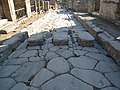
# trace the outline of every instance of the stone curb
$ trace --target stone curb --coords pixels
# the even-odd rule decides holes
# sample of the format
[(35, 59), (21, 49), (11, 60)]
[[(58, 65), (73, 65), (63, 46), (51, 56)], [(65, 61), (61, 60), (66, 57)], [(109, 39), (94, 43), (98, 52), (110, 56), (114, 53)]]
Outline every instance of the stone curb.
[(88, 30), (95, 38), (100, 45), (101, 43), (101, 45), (107, 52), (115, 61), (119, 66), (120, 64), (120, 42), (113, 37), (109, 34), (106, 32), (102, 30), (98, 27), (95, 26), (92, 22), (88, 20), (88, 21), (83, 18), (85, 17), (83, 17), (78, 14), (73, 12), (73, 16)]
[(5, 41), (4, 41), (2, 45), (0, 45), (0, 63), (4, 61), (6, 58), (7, 60), (7, 58), (13, 51), (17, 49), (18, 46), (28, 38), (28, 33), (26, 32), (22, 32), (13, 36), (9, 39)]

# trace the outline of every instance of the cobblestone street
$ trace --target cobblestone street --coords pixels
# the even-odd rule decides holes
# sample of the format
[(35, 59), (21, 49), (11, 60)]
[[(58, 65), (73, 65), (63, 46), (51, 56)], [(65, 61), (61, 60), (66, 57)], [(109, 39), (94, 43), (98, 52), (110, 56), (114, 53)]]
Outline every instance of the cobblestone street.
[(9, 56), (0, 67), (0, 90), (120, 90), (120, 68), (115, 62), (102, 47), (98, 44), (96, 40), (74, 17), (70, 12), (60, 11), (62, 12), (58, 11), (56, 12), (52, 12), (47, 14), (43, 17), (34, 22), (30, 25), (24, 28), (23, 31), (28, 30), (28, 31), (33, 30), (30, 37), (26, 40), (10, 55)]

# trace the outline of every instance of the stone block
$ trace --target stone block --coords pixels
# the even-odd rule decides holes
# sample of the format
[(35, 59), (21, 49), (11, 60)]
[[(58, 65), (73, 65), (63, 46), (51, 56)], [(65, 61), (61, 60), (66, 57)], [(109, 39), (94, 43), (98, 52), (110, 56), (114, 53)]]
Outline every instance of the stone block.
[(87, 32), (83, 31), (81, 32), (79, 32), (78, 35), (77, 40), (78, 38), (78, 43), (82, 46), (88, 46), (86, 47), (94, 46), (94, 42), (95, 40), (93, 36)]
[(42, 34), (33, 34), (35, 35), (31, 35), (29, 39), (28, 37), (28, 44), (29, 46), (33, 46), (42, 45), (44, 42), (44, 35)]
[(59, 45), (67, 45), (68, 43), (68, 33), (66, 32), (62, 32), (56, 33), (57, 32), (53, 33), (53, 44), (58, 46)]

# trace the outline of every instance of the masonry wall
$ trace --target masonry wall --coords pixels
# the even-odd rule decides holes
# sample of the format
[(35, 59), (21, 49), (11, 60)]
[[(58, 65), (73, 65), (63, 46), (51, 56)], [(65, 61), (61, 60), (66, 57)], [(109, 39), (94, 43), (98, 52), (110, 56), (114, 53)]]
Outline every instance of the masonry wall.
[(88, 8), (88, 0), (78, 0), (80, 1), (75, 0), (73, 3), (73, 7), (74, 11), (85, 12), (87, 12)]
[(120, 6), (118, 5), (120, 5), (120, 1), (118, 0), (101, 0), (100, 5), (100, 11), (99, 12), (100, 16), (111, 21), (115, 21), (118, 20), (119, 15), (118, 12), (120, 10)]

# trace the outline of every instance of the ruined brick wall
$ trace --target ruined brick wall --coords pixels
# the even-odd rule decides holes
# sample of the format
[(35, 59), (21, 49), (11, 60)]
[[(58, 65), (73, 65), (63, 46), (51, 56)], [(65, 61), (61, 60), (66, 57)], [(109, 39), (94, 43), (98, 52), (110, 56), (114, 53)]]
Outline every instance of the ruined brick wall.
[(73, 9), (76, 11), (83, 12), (87, 12), (88, 6), (88, 0), (74, 0), (73, 5)]
[[(100, 10), (99, 13), (101, 17), (108, 19), (108, 20), (115, 21), (117, 20), (117, 13), (120, 10), (119, 8), (119, 3), (120, 3), (120, 1), (119, 0), (101, 0), (101, 2), (100, 2)], [(119, 9), (119, 10), (118, 10)]]

